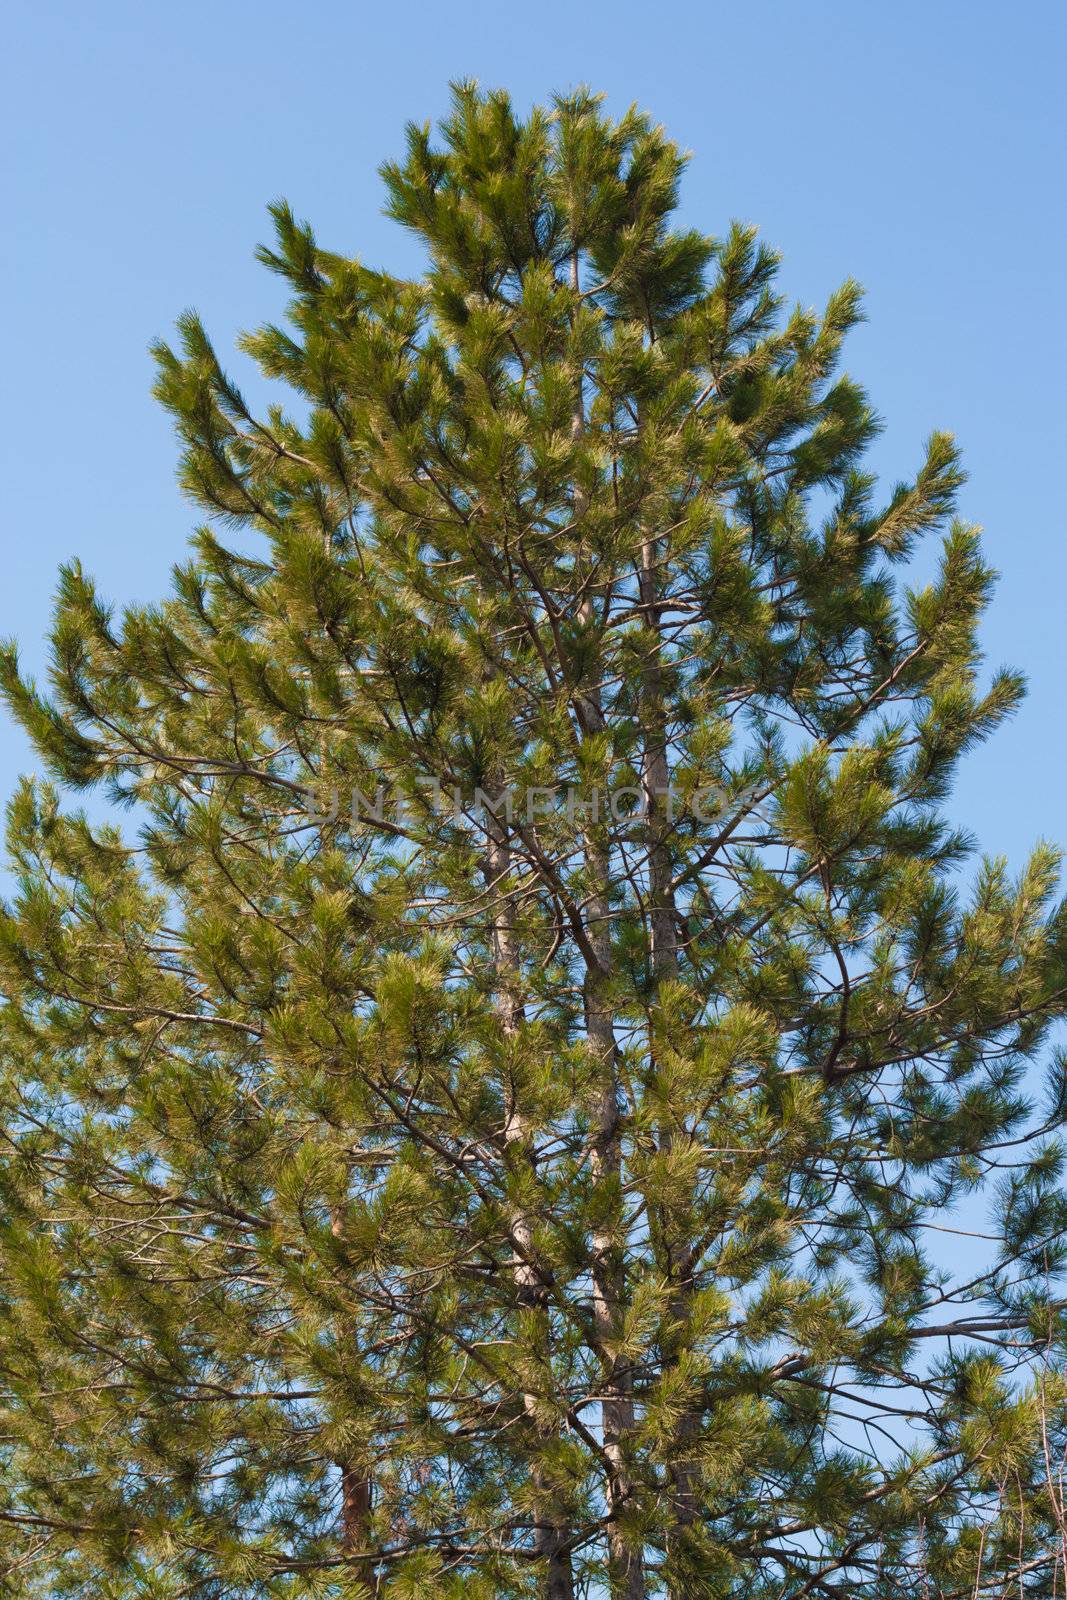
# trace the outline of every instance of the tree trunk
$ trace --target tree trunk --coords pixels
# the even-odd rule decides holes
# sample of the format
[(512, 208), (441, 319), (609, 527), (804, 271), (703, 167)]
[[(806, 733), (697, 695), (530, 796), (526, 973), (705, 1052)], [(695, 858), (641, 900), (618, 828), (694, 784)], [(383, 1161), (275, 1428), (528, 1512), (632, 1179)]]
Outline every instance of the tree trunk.
[[(594, 1310), (601, 1351), (616, 1337), (625, 1302), (625, 1254), (621, 1240), (622, 1166), (617, 1052), (613, 1012), (607, 991), (612, 967), (610, 908), (610, 846), (594, 821), (585, 834), (584, 847), (591, 888), (587, 902), (586, 923), (596, 966), (587, 966), (583, 989), (585, 1035), (597, 1063), (600, 1091), (593, 1133), (591, 1162), (596, 1188), (613, 1188), (618, 1198), (604, 1225), (594, 1229), (591, 1237)], [(629, 1544), (618, 1519), (632, 1491), (625, 1444), (635, 1422), (631, 1375), (618, 1358), (605, 1356), (601, 1418), (603, 1444), (611, 1474), (605, 1488), (610, 1519), (607, 1534), (610, 1600), (645, 1600), (644, 1555)], [(596, 681), (579, 696), (577, 709), (583, 737), (595, 736), (605, 729), (601, 687)], [(577, 441), (586, 430), (582, 378), (579, 374), (572, 423), (572, 435)], [(587, 495), (575, 484), (574, 517), (577, 522), (587, 508)], [(571, 258), (571, 286), (580, 289), (578, 252)], [(583, 624), (592, 622), (592, 603), (585, 598), (579, 607)]]
[[(646, 625), (654, 636), (641, 684), (641, 721), (644, 750), (643, 771), (643, 800), (647, 824), (649, 908), (654, 1006), (660, 985), (678, 978), (679, 966), (677, 908), (672, 886), (672, 855), (666, 836), (672, 821), (665, 690), (660, 651), (662, 645), (660, 601), (660, 545), (654, 537), (643, 540), (641, 555), (640, 594)], [(699, 1510), (697, 1469), (691, 1458), (699, 1424), (695, 1412), (685, 1411), (674, 1430), (672, 1457), (667, 1466), (673, 1512), (667, 1534), (668, 1550), (685, 1541), (686, 1531), (695, 1524)], [(684, 1328), (692, 1289), (690, 1244), (687, 1237), (664, 1238), (667, 1269), (673, 1289), (669, 1310), (672, 1323)], [(666, 1118), (660, 1128), (661, 1147), (669, 1149), (674, 1139), (674, 1127)], [(672, 1600), (684, 1600), (684, 1590), (671, 1583)], [(655, 1066), (655, 1052), (650, 1030), (649, 1061)]]
[[(342, 1464), (341, 1473), (342, 1496), (341, 1519), (341, 1544), (347, 1555), (370, 1550), (370, 1521), (372, 1506), (372, 1482), (362, 1469)], [(353, 1563), (356, 1578), (373, 1594), (377, 1592), (374, 1559), (369, 1555)]]
[[(591, 1161), (595, 1186), (604, 1195), (616, 1196), (602, 1224), (591, 1233), (594, 1307), (599, 1342), (603, 1351), (615, 1341), (625, 1307), (626, 1269), (622, 1239), (622, 1162), (617, 1051), (612, 1007), (607, 993), (612, 964), (609, 888), (611, 863), (608, 849), (595, 826), (586, 831), (585, 850), (592, 888), (587, 903), (588, 938), (597, 959), (597, 969), (587, 970), (584, 987), (584, 1015), (587, 1040), (596, 1060), (600, 1086), (592, 1142)], [(618, 1357), (604, 1357), (602, 1416), (603, 1447), (612, 1471), (607, 1487), (609, 1584), (612, 1600), (643, 1600), (645, 1589), (642, 1553), (630, 1546), (617, 1519), (633, 1490), (625, 1446), (635, 1422), (631, 1375)], [(604, 726), (598, 692), (586, 700), (585, 713), (588, 732), (598, 732)]]
[[(489, 835), (485, 872), (489, 894), (495, 897), (492, 910), (494, 967), (498, 985), (497, 1004), (505, 1039), (514, 1040), (524, 1015), (519, 986), (518, 950), (515, 934), (513, 905), (506, 884), (512, 857), (500, 819), (486, 816)], [(530, 1479), (535, 1522), (534, 1545), (542, 1575), (541, 1590), (545, 1600), (573, 1600), (573, 1578), (567, 1542), (568, 1530), (559, 1513), (552, 1488), (536, 1458), (531, 1462)], [(551, 1328), (544, 1284), (536, 1265), (534, 1236), (529, 1217), (520, 1211), (509, 1220), (515, 1244), (513, 1270), (519, 1304), (534, 1314), (539, 1361), (548, 1373), (551, 1361)], [(504, 1137), (506, 1159), (535, 1164), (535, 1158), (522, 1108), (512, 1102), (507, 1111)], [(523, 1395), (523, 1406), (535, 1435), (545, 1437), (536, 1394)]]
[[(347, 1554), (371, 1551), (371, 1516), (373, 1495), (372, 1481), (365, 1468), (341, 1461), (341, 1494), (340, 1539), (342, 1550)], [(353, 1564), (356, 1577), (373, 1595), (377, 1589), (374, 1557), (368, 1554), (365, 1558)], [(344, 1208), (336, 1205), (331, 1211), (331, 1231), (334, 1237), (341, 1237), (344, 1229)]]
[[(598, 1334), (602, 1349), (616, 1338), (625, 1304), (625, 1261), (617, 1231), (621, 1201), (621, 1156), (616, 1051), (612, 1014), (600, 995), (602, 984), (595, 979), (586, 985), (585, 1017), (588, 1041), (599, 1062), (602, 1079), (592, 1153), (593, 1180), (598, 1189), (612, 1188), (619, 1196), (605, 1223), (592, 1233), (594, 1306)], [(608, 1509), (612, 1519), (608, 1527), (609, 1582), (612, 1600), (643, 1600), (645, 1592), (642, 1553), (630, 1546), (617, 1519), (633, 1490), (624, 1446), (635, 1422), (631, 1375), (616, 1356), (606, 1360), (601, 1411), (603, 1443), (612, 1474), (607, 1486)]]

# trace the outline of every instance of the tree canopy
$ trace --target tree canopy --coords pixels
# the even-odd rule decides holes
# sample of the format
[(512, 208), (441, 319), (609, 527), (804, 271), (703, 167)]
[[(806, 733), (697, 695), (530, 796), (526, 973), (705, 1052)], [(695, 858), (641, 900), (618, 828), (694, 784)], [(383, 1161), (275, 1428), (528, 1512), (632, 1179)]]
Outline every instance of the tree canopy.
[[(1049, 846), (1014, 879), (945, 816), (955, 766), (1020, 700), (1019, 675), (983, 672), (977, 634), (994, 578), (954, 501), (963, 476), (951, 436), (935, 433), (913, 480), (882, 493), (864, 459), (880, 422), (839, 358), (861, 294), (847, 281), (819, 315), (784, 303), (776, 255), (746, 226), (709, 238), (676, 220), (684, 156), (643, 113), (614, 118), (585, 90), (519, 116), (506, 95), (461, 84), (442, 128), (410, 126), (404, 158), (383, 168), (389, 214), (423, 241), (426, 270), (407, 280), (326, 250), (282, 202), (260, 259), (292, 293), (286, 321), (242, 337), (241, 349), (288, 400), (256, 416), (192, 313), (157, 350), (157, 392), (181, 439), (181, 484), (207, 516), (165, 600), (114, 614), (78, 562), (62, 571), (44, 689), (4, 649), (1, 686), (52, 781), (24, 781), (11, 804), (0, 950), (0, 1594), (121, 1600), (333, 1600), (361, 1596), (772, 1599), (1065, 1594), (1063, 1076), (1048, 1033), (1064, 1004), (1066, 929)], [(88, 821), (70, 792), (95, 789), (133, 810), (124, 828)], [(942, 550), (934, 580), (909, 588), (908, 558), (931, 538)]]

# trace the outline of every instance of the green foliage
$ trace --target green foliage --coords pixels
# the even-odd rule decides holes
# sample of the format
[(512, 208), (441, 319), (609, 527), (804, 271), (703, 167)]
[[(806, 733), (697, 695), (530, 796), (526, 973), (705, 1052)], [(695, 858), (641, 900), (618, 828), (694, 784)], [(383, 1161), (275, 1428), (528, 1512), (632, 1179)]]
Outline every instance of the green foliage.
[[(711, 239), (673, 224), (685, 158), (636, 110), (613, 122), (585, 90), (518, 118), (506, 95), (460, 85), (441, 132), (411, 126), (404, 159), (383, 168), (388, 212), (424, 243), (426, 272), (408, 282), (323, 250), (283, 202), (261, 259), (291, 290), (287, 322), (243, 337), (242, 351), (297, 398), (256, 417), (192, 313), (157, 351), (158, 393), (181, 439), (181, 484), (208, 516), (165, 601), (113, 615), (77, 564), (60, 577), (47, 690), (29, 683), (6, 647), (0, 683), (55, 784), (24, 782), (9, 808), (10, 895), (0, 915), (0, 1594), (138, 1600), (354, 1600), (358, 1596), (730, 1597), (1055, 1594), (1065, 1546), (1063, 1076), (1057, 1064), (1045, 1113), (1033, 1104), (1036, 1067), (1065, 998), (1065, 933), (1052, 850), (1041, 846), (1016, 882), (997, 860), (963, 873), (971, 846), (940, 814), (959, 758), (1010, 714), (1023, 689), (1012, 672), (983, 679), (977, 633), (994, 579), (953, 505), (963, 474), (950, 436), (934, 434), (915, 478), (881, 501), (862, 457), (880, 424), (839, 358), (862, 301), (849, 281), (819, 315), (783, 306), (776, 256), (743, 227)], [(97, 787), (135, 811), (136, 840), (64, 806), (61, 789)], [(899, 568), (930, 537), (943, 541), (939, 574), (918, 592), (898, 585)], [(952, 1206), (964, 1198), (985, 1234), (961, 1247)]]

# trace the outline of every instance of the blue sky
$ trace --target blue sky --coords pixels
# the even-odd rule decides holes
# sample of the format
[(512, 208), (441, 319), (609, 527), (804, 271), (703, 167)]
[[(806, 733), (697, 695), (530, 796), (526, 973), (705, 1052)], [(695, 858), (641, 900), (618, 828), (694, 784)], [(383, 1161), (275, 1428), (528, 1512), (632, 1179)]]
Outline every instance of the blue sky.
[[(686, 221), (716, 234), (734, 217), (754, 222), (785, 255), (782, 283), (790, 297), (816, 306), (849, 273), (867, 286), (869, 323), (852, 338), (848, 361), (888, 423), (874, 460), (889, 484), (912, 469), (932, 427), (956, 431), (971, 473), (961, 509), (987, 529), (987, 551), (1003, 577), (984, 636), (991, 667), (1007, 661), (1028, 673), (1031, 695), (1014, 723), (968, 763), (951, 809), (990, 848), (1018, 863), (1038, 835), (1067, 843), (1063, 806), (1067, 567), (1062, 481), (1067, 320), (1063, 309), (1066, 11), (1044, 0), (871, 4), (757, 0), (648, 7), (625, 0), (548, 0), (522, 8), (469, 1), (398, 6), (238, 0), (163, 4), (15, 2), (8, 14), (0, 91), (4, 127), (3, 381), (0, 385), (0, 634), (19, 636), (27, 663), (39, 669), (57, 563), (77, 553), (116, 603), (159, 596), (196, 516), (174, 487), (175, 450), (168, 422), (150, 400), (148, 345), (186, 305), (197, 306), (224, 352), (239, 331), (281, 311), (281, 287), (252, 259), (270, 199), (284, 194), (328, 246), (401, 271), (417, 265), (413, 244), (382, 216), (378, 162), (400, 151), (404, 121), (441, 115), (452, 76), (507, 86), (520, 106), (583, 81), (605, 92), (613, 109), (640, 102), (694, 155), (683, 198)], [(22, 735), (0, 726), (0, 797), (33, 762)]]

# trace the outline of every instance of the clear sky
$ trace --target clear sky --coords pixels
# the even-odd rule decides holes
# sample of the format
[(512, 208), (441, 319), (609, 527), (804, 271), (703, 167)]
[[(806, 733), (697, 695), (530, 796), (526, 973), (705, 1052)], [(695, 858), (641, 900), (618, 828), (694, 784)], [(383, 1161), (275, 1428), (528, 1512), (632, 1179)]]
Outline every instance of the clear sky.
[[(867, 285), (869, 323), (853, 336), (847, 366), (867, 385), (888, 426), (874, 461), (890, 484), (917, 464), (921, 442), (934, 426), (957, 432), (971, 473), (961, 509), (987, 528), (987, 551), (1003, 577), (984, 636), (991, 667), (1007, 661), (1028, 673), (1032, 692), (1016, 722), (969, 762), (952, 806), (957, 819), (1017, 865), (1037, 835), (1064, 842), (1067, 559), (1063, 487), (1067, 321), (1064, 308), (1067, 9), (1051, 0), (831, 0), (718, 0), (657, 6), (626, 0), (530, 0), (522, 7), (463, 0), (371, 6), (330, 0), (13, 1), (3, 33), (3, 375), (0, 384), (0, 633), (19, 636), (27, 663), (39, 669), (57, 563), (77, 553), (116, 603), (159, 596), (197, 516), (176, 491), (171, 428), (150, 398), (149, 341), (195, 304), (224, 352), (237, 332), (281, 311), (282, 287), (253, 261), (270, 199), (284, 194), (328, 246), (401, 271), (416, 266), (413, 244), (382, 215), (378, 163), (401, 150), (404, 121), (439, 117), (454, 76), (508, 87), (520, 107), (584, 81), (605, 92), (615, 110), (637, 100), (694, 154), (684, 193), (685, 221), (716, 234), (734, 217), (754, 222), (785, 255), (782, 286), (791, 297), (816, 306), (846, 274)], [(33, 762), (22, 735), (0, 727), (0, 797)]]

